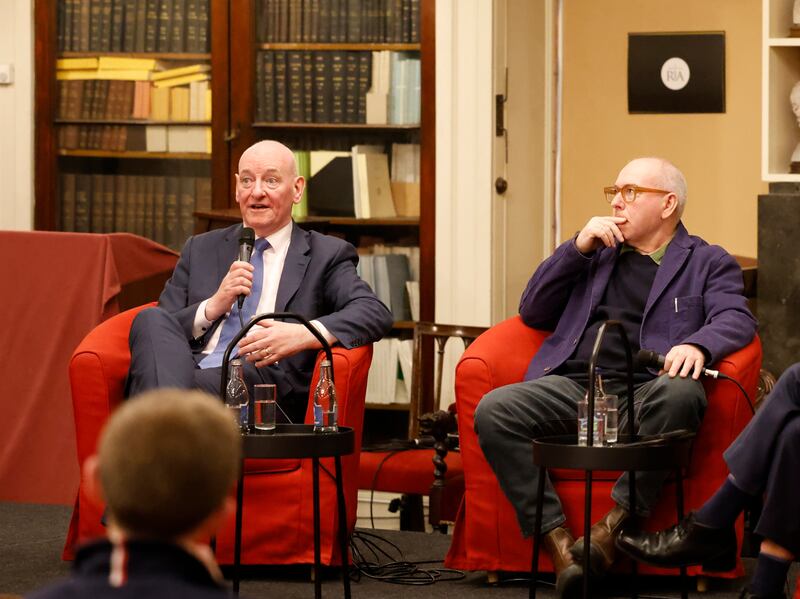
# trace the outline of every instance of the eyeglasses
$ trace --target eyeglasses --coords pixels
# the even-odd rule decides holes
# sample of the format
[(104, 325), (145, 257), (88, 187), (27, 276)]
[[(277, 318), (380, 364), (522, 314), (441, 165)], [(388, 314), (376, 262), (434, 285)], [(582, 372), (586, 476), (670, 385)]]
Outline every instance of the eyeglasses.
[(613, 201), (618, 192), (626, 203), (633, 203), (639, 193), (644, 193), (649, 192), (666, 194), (672, 192), (664, 190), (652, 188), (642, 187), (636, 185), (628, 184), (619, 189), (617, 186), (605, 187), (603, 191), (606, 199), (610, 204)]
[[(256, 179), (255, 177), (248, 175), (239, 176), (238, 183), (241, 188), (247, 190), (251, 189), (255, 185)], [(277, 189), (281, 184), (281, 178), (271, 175), (262, 180), (263, 185), (272, 190)]]

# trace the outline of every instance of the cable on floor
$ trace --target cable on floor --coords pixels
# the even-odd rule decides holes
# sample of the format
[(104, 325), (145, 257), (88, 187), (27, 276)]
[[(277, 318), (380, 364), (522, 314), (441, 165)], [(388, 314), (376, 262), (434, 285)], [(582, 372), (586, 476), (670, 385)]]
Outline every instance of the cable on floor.
[(356, 529), (352, 536), (350, 545), (353, 561), (350, 578), (357, 582), (362, 576), (379, 581), (394, 584), (414, 586), (430, 585), (440, 581), (451, 581), (464, 579), (465, 575), (462, 571), (446, 568), (422, 568), (426, 564), (442, 563), (440, 560), (407, 561), (398, 546), (374, 533)]

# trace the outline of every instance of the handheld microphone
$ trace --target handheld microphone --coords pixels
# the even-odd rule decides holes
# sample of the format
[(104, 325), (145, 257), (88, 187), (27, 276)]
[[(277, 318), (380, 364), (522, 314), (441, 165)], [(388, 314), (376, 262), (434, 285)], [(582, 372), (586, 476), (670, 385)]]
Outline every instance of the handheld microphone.
[[(661, 355), (654, 351), (642, 349), (636, 354), (636, 362), (641, 365), (660, 369), (663, 369), (665, 362), (665, 356)], [(725, 375), (720, 375), (720, 371), (702, 367), (701, 374), (716, 379), (721, 377), (726, 379)]]
[[(239, 242), (238, 261), (249, 262), (252, 254), (255, 241), (255, 233), (253, 229), (249, 227), (244, 227), (239, 238)], [(241, 310), (246, 296), (243, 294), (239, 294), (237, 301), (239, 310)]]

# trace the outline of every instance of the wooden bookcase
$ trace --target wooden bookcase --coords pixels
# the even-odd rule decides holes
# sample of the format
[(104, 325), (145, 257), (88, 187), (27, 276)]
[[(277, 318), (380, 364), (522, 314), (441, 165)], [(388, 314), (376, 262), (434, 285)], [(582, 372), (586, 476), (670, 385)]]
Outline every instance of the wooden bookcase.
[[(339, 7), (398, 5), (396, 0), (35, 0), (36, 131), (35, 138), (35, 229), (61, 230), (62, 173), (73, 171), (99, 175), (144, 174), (171, 177), (203, 176), (211, 179), (211, 203), (194, 212), (195, 233), (236, 222), (239, 217), (233, 197), (238, 158), (249, 145), (260, 139), (278, 139), (294, 149), (347, 149), (356, 144), (380, 144), (389, 149), (392, 143), (417, 143), (420, 147), (420, 208), (418, 217), (373, 218), (311, 217), (297, 219), (300, 225), (343, 237), (360, 247), (375, 240), (388, 244), (414, 244), (420, 247), (420, 320), (434, 321), (435, 171), (435, 0), (419, 0), (417, 41), (368, 42), (280, 41), (264, 39), (265, 23), (279, 4), (301, 8), (300, 19), (308, 18), (302, 7), (338, 3)], [(210, 64), (211, 111), (211, 152), (187, 153), (83, 149), (59, 150), (59, 131), (62, 126), (95, 124), (146, 127), (147, 123), (135, 124), (126, 119), (59, 119), (59, 83), (56, 79), (56, 60), (61, 58), (102, 56), (156, 58), (163, 61), (202, 62)], [(354, 52), (370, 53), (385, 50), (411, 53), (420, 57), (420, 122), (398, 125), (316, 122), (291, 122), (259, 119), (256, 75), (259, 52), (347, 53)], [(117, 11), (119, 6), (136, 6), (143, 2), (177, 8), (198, 1), (208, 2), (208, 52), (123, 52), (125, 42), (118, 43), (115, 51), (77, 51), (64, 45), (63, 22), (72, 7), (80, 6)], [(409, 337), (413, 322), (398, 322), (394, 334)], [(403, 406), (389, 405), (384, 408), (395, 411)]]

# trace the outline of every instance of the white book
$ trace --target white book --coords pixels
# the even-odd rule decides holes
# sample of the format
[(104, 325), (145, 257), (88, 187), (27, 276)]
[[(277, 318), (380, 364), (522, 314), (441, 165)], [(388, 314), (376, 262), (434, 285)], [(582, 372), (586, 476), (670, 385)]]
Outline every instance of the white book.
[(149, 152), (167, 152), (167, 127), (160, 125), (147, 125), (145, 128), (145, 132), (146, 150)]
[(360, 144), (352, 146), (351, 150), (352, 158), (353, 184), (354, 210), (356, 218), (369, 218), (368, 211), (365, 213), (360, 201), (359, 166), (357, 158), (359, 154), (374, 153), (383, 153), (383, 146), (377, 145)]

